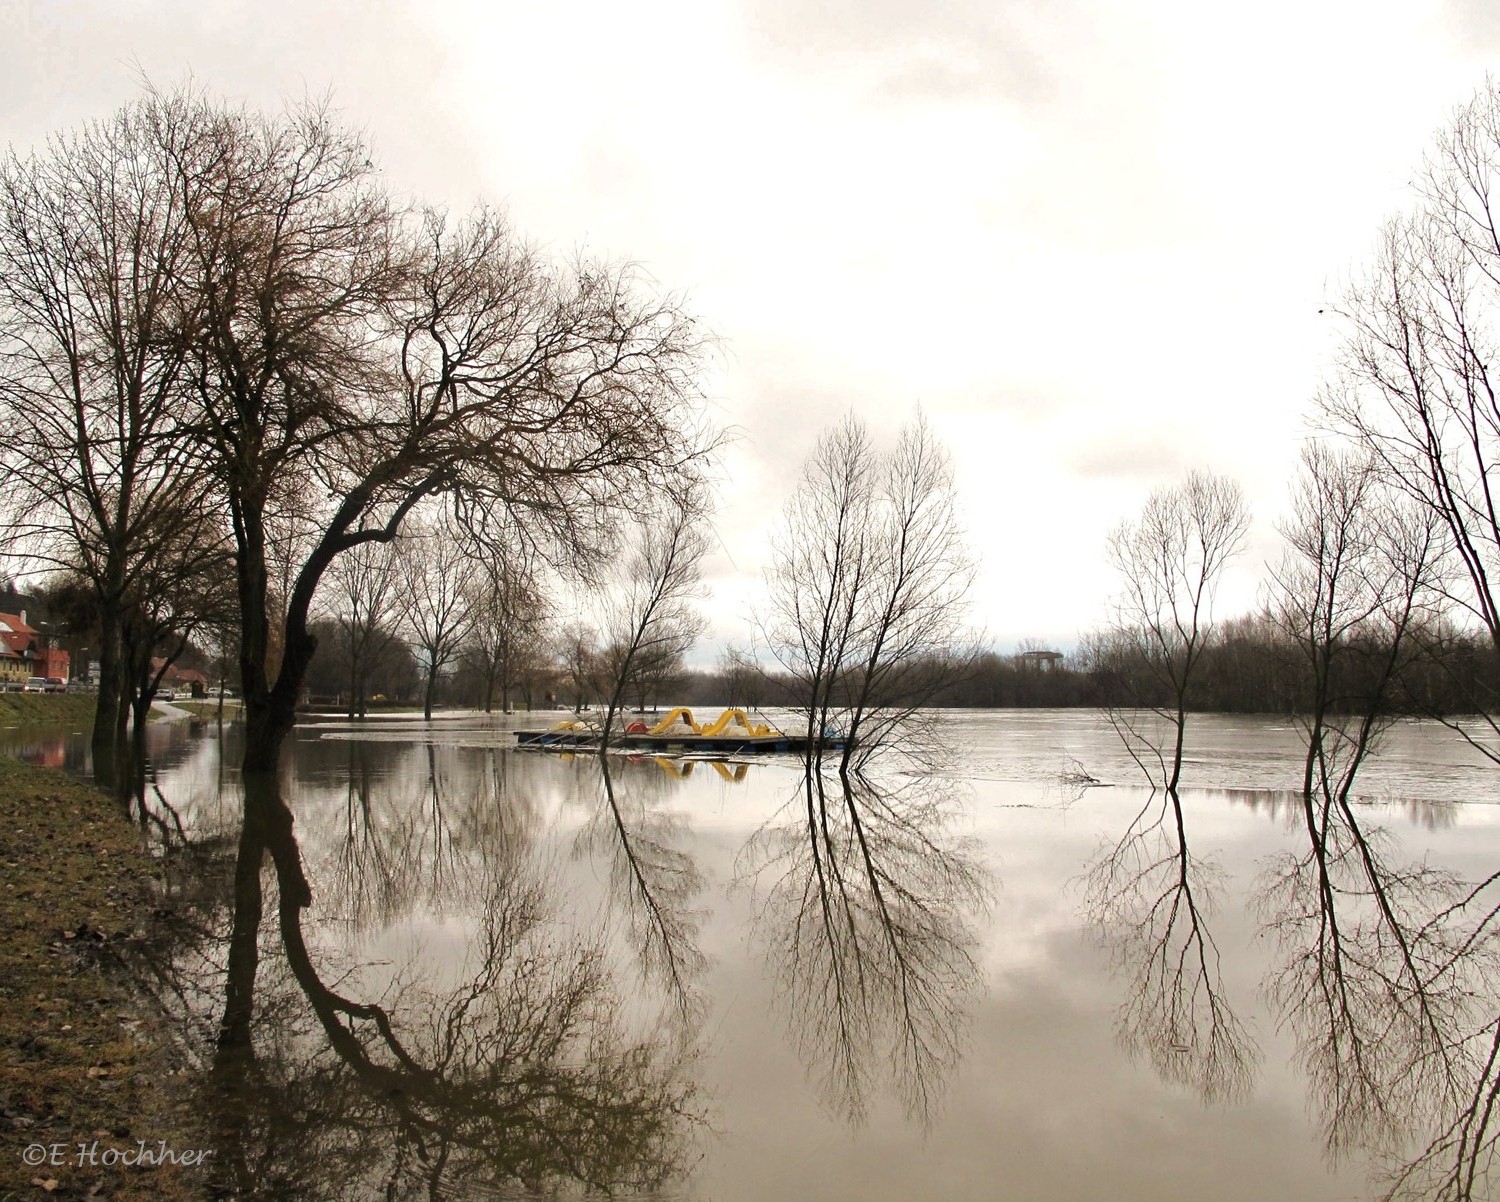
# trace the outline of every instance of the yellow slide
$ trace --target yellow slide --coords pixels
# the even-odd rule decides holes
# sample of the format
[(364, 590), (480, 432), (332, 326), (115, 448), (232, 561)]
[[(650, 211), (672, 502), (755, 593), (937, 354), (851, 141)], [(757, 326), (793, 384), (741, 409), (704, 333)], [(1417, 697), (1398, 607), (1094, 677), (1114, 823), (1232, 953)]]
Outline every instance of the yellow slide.
[(733, 708), (726, 710), (711, 724), (703, 728), (701, 732), (705, 737), (721, 736), (728, 737), (764, 737), (775, 733), (766, 725), (753, 723), (743, 709)]
[(691, 711), (684, 707), (677, 707), (648, 732), (651, 735), (680, 735), (691, 734), (696, 735), (704, 733), (694, 720)]

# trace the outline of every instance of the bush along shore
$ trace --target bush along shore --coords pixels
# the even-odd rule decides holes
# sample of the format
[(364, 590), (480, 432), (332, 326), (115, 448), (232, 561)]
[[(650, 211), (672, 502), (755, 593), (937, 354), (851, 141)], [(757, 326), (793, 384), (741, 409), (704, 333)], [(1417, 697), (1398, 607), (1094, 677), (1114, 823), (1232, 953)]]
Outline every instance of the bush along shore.
[[(156, 868), (123, 808), (104, 793), (61, 772), (0, 757), (0, 862), (3, 866), (4, 906), (0, 906), (0, 1198), (185, 1199), (202, 1196), (200, 1161), (211, 1165), (212, 1151), (184, 1113), (188, 1079), (173, 1052), (161, 1011), (152, 1007), (123, 966), (154, 920)], [(71, 703), (92, 698), (0, 696), (0, 701)], [(32, 721), (66, 720), (68, 713), (27, 713)]]

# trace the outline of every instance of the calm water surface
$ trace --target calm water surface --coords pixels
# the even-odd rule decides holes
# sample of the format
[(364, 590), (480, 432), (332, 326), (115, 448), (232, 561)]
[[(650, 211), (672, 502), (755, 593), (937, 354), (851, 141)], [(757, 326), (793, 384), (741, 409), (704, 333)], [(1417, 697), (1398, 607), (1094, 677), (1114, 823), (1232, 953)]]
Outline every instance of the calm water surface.
[[(1468, 892), (1500, 867), (1500, 774), (1441, 726), (1398, 726), (1344, 808), (1303, 806), (1298, 730), (1267, 719), (1196, 719), (1179, 809), (1146, 789), (1112, 731), (1092, 712), (1020, 711), (954, 714), (955, 755), (939, 771), (810, 784), (796, 762), (721, 763), (568, 756), (512, 750), (514, 719), (329, 721), (300, 727), (278, 789), (241, 788), (234, 732), (176, 722), (156, 729), (141, 815), (166, 859), (175, 927), (151, 981), (203, 1068), (203, 1103), (225, 1135), (221, 1186), (283, 1197), (517, 1197), (593, 1189), (681, 1199), (1356, 1199), (1380, 1197), (1396, 1181), (1411, 1197), (1490, 1197), (1483, 1172), (1500, 1120), (1485, 1117), (1499, 1004), (1488, 891)], [(78, 752), (59, 740), (19, 749), (30, 757), (77, 764)], [(1062, 779), (1082, 771), (1107, 787), (1077, 788)]]

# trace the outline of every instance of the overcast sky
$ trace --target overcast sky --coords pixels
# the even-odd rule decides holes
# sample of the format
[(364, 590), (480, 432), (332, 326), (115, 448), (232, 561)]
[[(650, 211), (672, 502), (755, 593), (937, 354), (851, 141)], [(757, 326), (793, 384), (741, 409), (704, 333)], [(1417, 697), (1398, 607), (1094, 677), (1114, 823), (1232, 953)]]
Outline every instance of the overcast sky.
[(1101, 552), (1108, 529), (1194, 465), (1238, 478), (1255, 508), (1256, 539), (1225, 602), (1252, 602), (1304, 429), (1304, 415), (1339, 332), (1318, 310), (1366, 255), (1384, 218), (1408, 201), (1407, 184), (1433, 133), (1500, 62), (1500, 6), (1483, 0), (1206, 5), (1194, 0), (676, 0), (521, 3), (144, 0), (0, 0), (0, 105), (6, 139), (17, 149), (131, 99), (140, 73), (169, 86), (191, 75), (208, 90), (261, 106), (328, 91), (351, 124), (364, 128), (394, 190), (462, 210), (481, 198), (506, 207), (520, 232), (565, 254), (578, 247), (644, 264), (663, 287), (680, 292), (723, 343), (705, 391), (740, 437), (728, 455), (712, 575), (716, 642), (739, 636), (763, 567), (766, 538), (816, 435), (851, 407), (888, 435), (920, 404), (955, 456), (966, 522), (982, 565), (974, 615), (1001, 647), (1028, 636), (1065, 644), (1102, 619), (1112, 583)]

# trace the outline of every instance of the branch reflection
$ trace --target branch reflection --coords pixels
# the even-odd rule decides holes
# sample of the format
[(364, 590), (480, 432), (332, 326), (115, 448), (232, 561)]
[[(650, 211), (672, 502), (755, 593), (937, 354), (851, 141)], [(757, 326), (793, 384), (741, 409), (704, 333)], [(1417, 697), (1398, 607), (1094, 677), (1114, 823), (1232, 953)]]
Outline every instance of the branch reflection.
[(1305, 799), (1301, 822), (1308, 849), (1281, 857), (1267, 872), (1260, 904), (1280, 955), (1268, 988), (1280, 1017), (1294, 1031), (1328, 1149), (1337, 1156), (1357, 1147), (1373, 1153), (1388, 1166), (1389, 1196), (1441, 1199), (1488, 1197), (1496, 1150), (1496, 1033), (1500, 1028), (1500, 948), (1496, 941), (1496, 877), (1471, 885), (1420, 860), (1399, 860), (1386, 834), (1362, 821), (1344, 789), (1317, 789)]
[(337, 821), (324, 823), (325, 841), (311, 856), (318, 876), (329, 881), (329, 894), (339, 900), (340, 915), (354, 932), (379, 931), (421, 910), (442, 912), (473, 909), (482, 902), (471, 887), (483, 878), (474, 861), (483, 859), (493, 844), (530, 841), (539, 818), (529, 796), (514, 776), (514, 763), (494, 749), (441, 748), (352, 740), (342, 743), (344, 762), (339, 765), (344, 805)]
[[(368, 1197), (463, 1196), (515, 1188), (552, 1192), (571, 1183), (598, 1190), (653, 1189), (682, 1172), (698, 1116), (690, 1042), (658, 1024), (632, 1031), (601, 948), (566, 934), (555, 921), (548, 874), (523, 842), (499, 839), (480, 857), (465, 858), (466, 893), (482, 899), (465, 953), (450, 972), (408, 967), (377, 987), (370, 972), (350, 967), (337, 974), (309, 940), (303, 926), (312, 895), (287, 808), (273, 780), (247, 780), (214, 1099), (226, 1141), (219, 1158), (226, 1188), (260, 1196)], [(278, 940), (261, 931), (263, 858), (274, 866)]]
[(769, 883), (758, 919), (777, 978), (779, 998), (793, 1029), (803, 1061), (817, 1074), (826, 1102), (849, 1120), (861, 1120), (876, 1080), (886, 1071), (909, 1114), (927, 1121), (940, 1086), (959, 1058), (970, 1000), (979, 987), (977, 917), (988, 905), (991, 882), (972, 841), (953, 833), (958, 806), (952, 785), (933, 777), (913, 777), (898, 786), (879, 785), (859, 774), (832, 778), (812, 770), (777, 820), (761, 829), (742, 853), (746, 874)]
[[(1253, 886), (1252, 903), (1274, 955), (1263, 988), (1277, 1026), (1292, 1033), (1325, 1149), (1335, 1160), (1357, 1152), (1371, 1157), (1382, 1175), (1384, 1197), (1440, 1202), (1471, 1202), (1494, 1194), (1500, 1130), (1500, 872), (1474, 882), (1404, 853), (1353, 799), (1352, 787), (1369, 741), (1334, 765), (1312, 745), (1305, 790), (1270, 808), (1271, 816), (1287, 819), (1295, 846), (1268, 861)], [(1190, 811), (1176, 791), (1153, 790), (1122, 836), (1095, 861), (1087, 877), (1087, 911), (1109, 945), (1127, 989), (1116, 1019), (1121, 1042), (1167, 1081), (1188, 1086), (1209, 1102), (1240, 1098), (1250, 1087), (1260, 1053), (1227, 999), (1220, 954), (1209, 927), (1219, 884), (1217, 871), (1190, 850)]]
[(1259, 1051), (1230, 1003), (1223, 979), (1221, 955), (1208, 924), (1219, 892), (1216, 868), (1191, 854), (1183, 804), (1177, 790), (1153, 790), (1120, 839), (1094, 862), (1087, 877), (1087, 912), (1096, 929), (1109, 944), (1117, 971), (1126, 980), (1126, 999), (1116, 1014), (1117, 1037), (1131, 1054), (1143, 1056), (1164, 1080), (1190, 1087), (1206, 1101), (1232, 1100), (1245, 1096), (1254, 1080)]
[[(683, 1018), (690, 1021), (701, 1015), (703, 1003), (696, 984), (707, 962), (697, 943), (703, 913), (692, 906), (704, 887), (703, 875), (691, 855), (681, 847), (688, 830), (684, 817), (660, 807), (663, 777), (654, 771), (664, 760), (649, 765), (612, 765), (610, 755), (599, 755), (599, 796), (597, 805), (577, 836), (574, 853), (605, 859), (611, 903), (625, 918), (633, 946), (639, 948), (643, 967), (669, 990)], [(645, 766), (649, 775), (633, 770)]]

